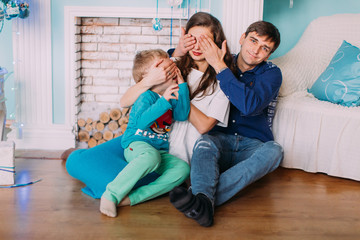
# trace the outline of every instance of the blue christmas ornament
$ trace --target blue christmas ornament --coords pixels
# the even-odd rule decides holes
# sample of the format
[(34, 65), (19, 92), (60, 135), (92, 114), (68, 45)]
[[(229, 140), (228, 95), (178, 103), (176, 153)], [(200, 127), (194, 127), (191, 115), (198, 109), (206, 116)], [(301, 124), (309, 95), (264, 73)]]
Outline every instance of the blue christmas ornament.
[(20, 18), (24, 19), (28, 17), (30, 13), (29, 6), (29, 4), (25, 2), (21, 3), (20, 2), (19, 13), (19, 18)]
[(5, 14), (5, 18), (8, 20), (10, 20), (19, 16), (19, 7), (17, 3), (15, 2), (17, 1), (9, 1), (6, 5), (6, 6), (4, 10)]
[(156, 17), (152, 20), (153, 28), (155, 32), (161, 31), (163, 27), (160, 21), (160, 18), (158, 18), (158, 6), (159, 0), (157, 0), (156, 11)]
[(5, 14), (2, 8), (0, 6), (0, 22), (4, 20), (4, 16)]
[(0, 6), (0, 34), (2, 30), (4, 25), (4, 16), (5, 14), (2, 8)]
[(159, 18), (154, 18), (152, 21), (153, 25), (153, 29), (157, 32), (162, 30), (163, 27), (161, 23)]

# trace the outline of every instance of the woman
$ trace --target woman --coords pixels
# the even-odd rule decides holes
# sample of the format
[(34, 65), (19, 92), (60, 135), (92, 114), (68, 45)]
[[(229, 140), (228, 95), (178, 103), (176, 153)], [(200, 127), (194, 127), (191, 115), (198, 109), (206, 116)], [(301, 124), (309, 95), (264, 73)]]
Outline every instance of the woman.
[[(191, 109), (188, 121), (174, 123), (170, 135), (170, 153), (180, 158), (189, 163), (192, 155), (192, 150), (196, 140), (200, 137), (200, 135), (206, 133), (210, 130), (217, 124), (223, 127), (227, 125), (229, 110), (229, 101), (220, 89), (216, 76), (216, 72), (205, 59), (199, 43), (200, 36), (206, 36), (213, 40), (216, 45), (224, 51), (222, 53), (226, 64), (232, 69), (234, 68), (232, 64), (232, 57), (226, 44), (225, 36), (220, 22), (214, 17), (207, 13), (200, 12), (193, 15), (188, 22), (185, 30), (182, 30), (182, 34), (177, 48), (173, 51), (172, 56), (176, 58), (176, 63), (181, 72), (183, 77), (188, 83), (190, 89)], [(126, 92), (121, 100), (122, 107), (129, 107), (143, 91), (147, 90), (146, 87), (135, 85)], [(171, 70), (168, 75), (172, 75)]]
[[(188, 121), (182, 122), (175, 122), (170, 133), (170, 153), (188, 162), (191, 158), (193, 145), (200, 135), (207, 132), (217, 124), (226, 125), (227, 123), (229, 111), (229, 103), (226, 97), (222, 92), (216, 79), (216, 72), (206, 61), (199, 44), (200, 37), (205, 35), (212, 39), (217, 46), (221, 48), (225, 63), (233, 70), (232, 57), (227, 47), (223, 30), (219, 21), (210, 14), (200, 12), (193, 15), (189, 20), (176, 48), (173, 52), (172, 56), (177, 58), (176, 63), (181, 71), (182, 76), (188, 83), (190, 90), (191, 104), (191, 108)], [(69, 156), (66, 165), (69, 174), (83, 182), (88, 186), (82, 190), (86, 193), (95, 198), (100, 198), (106, 186), (126, 164), (123, 158), (123, 150), (120, 146), (120, 137), (90, 149), (81, 149), (74, 152)], [(175, 68), (171, 64), (158, 70), (162, 72), (156, 82), (152, 81), (142, 81), (129, 89), (124, 95), (121, 100), (121, 106), (126, 107), (131, 106), (140, 95), (154, 85), (158, 84), (171, 78), (175, 75)], [(140, 181), (137, 186), (153, 181), (157, 177), (155, 173), (151, 173)]]

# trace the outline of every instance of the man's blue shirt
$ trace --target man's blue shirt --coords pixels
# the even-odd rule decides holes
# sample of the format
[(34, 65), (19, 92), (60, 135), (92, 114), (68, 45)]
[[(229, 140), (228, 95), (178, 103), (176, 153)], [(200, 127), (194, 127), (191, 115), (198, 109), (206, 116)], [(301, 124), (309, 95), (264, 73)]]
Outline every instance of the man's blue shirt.
[[(231, 105), (228, 127), (227, 128), (217, 126), (211, 131), (220, 131), (229, 134), (239, 135), (245, 137), (258, 139), (264, 142), (269, 141), (274, 139), (269, 122), (268, 112), (269, 104), (276, 100), (282, 81), (282, 75), (280, 69), (273, 63), (264, 61), (251, 70), (250, 70), (243, 73), (238, 67), (236, 76), (232, 73), (230, 69), (226, 69), (218, 74), (217, 78), (220, 82), (220, 87), (230, 101)], [(237, 62), (237, 55), (233, 61)]]

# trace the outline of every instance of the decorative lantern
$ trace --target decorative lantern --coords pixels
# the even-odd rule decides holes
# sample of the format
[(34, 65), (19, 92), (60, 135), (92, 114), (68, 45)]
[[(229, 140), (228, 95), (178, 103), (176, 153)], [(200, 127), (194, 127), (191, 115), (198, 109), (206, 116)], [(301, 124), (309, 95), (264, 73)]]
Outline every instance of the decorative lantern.
[(182, 4), (183, 0), (167, 0), (167, 3), (172, 7), (176, 7)]

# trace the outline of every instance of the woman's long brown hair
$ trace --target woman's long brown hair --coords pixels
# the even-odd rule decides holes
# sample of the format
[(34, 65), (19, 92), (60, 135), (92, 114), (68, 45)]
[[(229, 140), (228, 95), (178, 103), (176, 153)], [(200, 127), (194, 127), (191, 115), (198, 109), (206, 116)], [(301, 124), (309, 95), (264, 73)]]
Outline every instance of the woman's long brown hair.
[[(214, 36), (213, 40), (217, 46), (221, 49), (223, 40), (226, 40), (224, 32), (220, 22), (213, 16), (207, 13), (203, 12), (198, 12), (191, 17), (188, 21), (186, 25), (185, 31), (186, 35), (190, 29), (196, 26), (207, 27)], [(192, 99), (199, 94), (199, 97), (203, 97), (211, 94), (214, 92), (217, 80), (216, 79), (216, 73), (214, 69), (209, 65), (203, 75), (198, 87), (194, 92), (190, 94), (190, 99)], [(198, 69), (194, 61), (188, 53), (187, 53), (177, 61), (177, 65), (180, 70), (183, 77), (186, 81), (189, 74), (192, 68)], [(224, 58), (225, 63), (235, 74), (235, 67), (233, 63), (233, 58), (229, 50), (228, 45), (226, 45), (226, 54)]]

